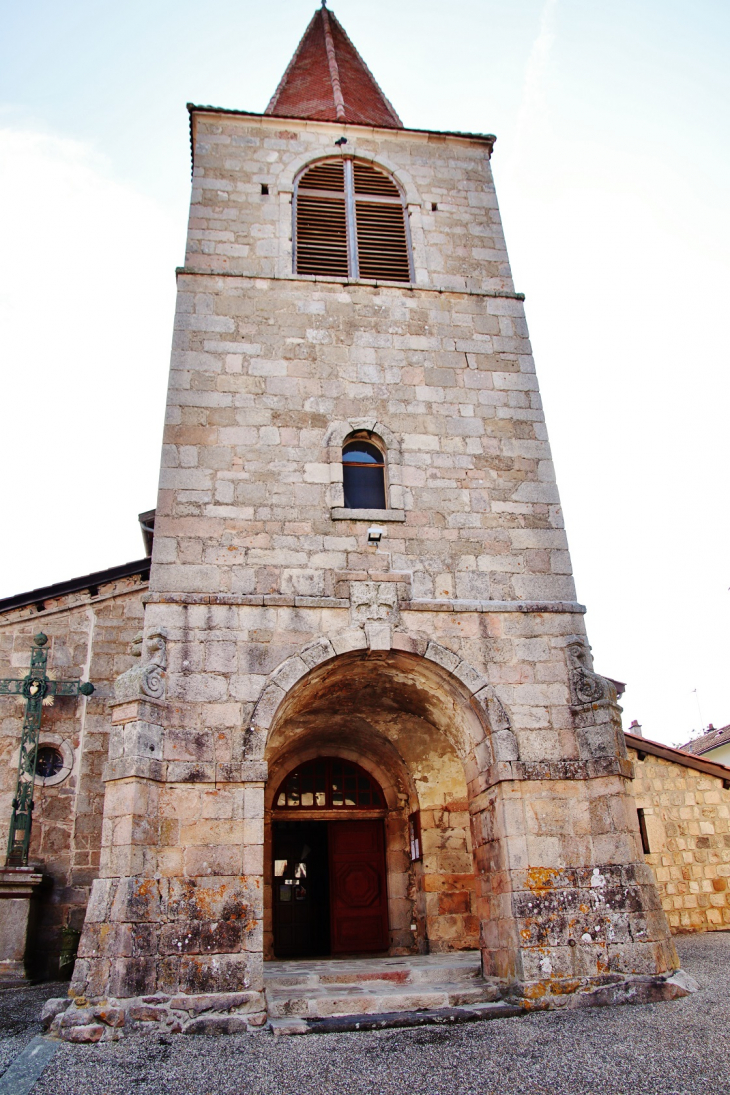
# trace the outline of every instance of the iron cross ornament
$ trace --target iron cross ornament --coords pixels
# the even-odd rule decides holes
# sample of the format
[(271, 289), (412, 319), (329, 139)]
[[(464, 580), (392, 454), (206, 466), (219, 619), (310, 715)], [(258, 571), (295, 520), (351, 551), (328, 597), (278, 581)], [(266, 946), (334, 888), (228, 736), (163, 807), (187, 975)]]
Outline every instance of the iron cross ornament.
[(48, 637), (42, 632), (34, 636), (29, 672), (24, 679), (0, 679), (0, 695), (25, 696), (25, 709), (21, 740), (16, 791), (13, 799), (6, 866), (27, 866), (31, 831), (34, 786), (43, 706), (52, 703), (55, 697), (89, 696), (95, 691), (92, 683), (75, 680), (53, 680), (47, 675)]

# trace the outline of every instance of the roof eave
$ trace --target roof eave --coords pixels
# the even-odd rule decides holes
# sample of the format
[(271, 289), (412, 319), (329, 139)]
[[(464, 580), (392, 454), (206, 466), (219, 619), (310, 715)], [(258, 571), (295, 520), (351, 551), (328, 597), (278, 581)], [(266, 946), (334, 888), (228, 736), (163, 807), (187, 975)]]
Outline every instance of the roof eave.
[(91, 589), (128, 577), (132, 577), (138, 574), (147, 579), (151, 563), (150, 556), (96, 572), (15, 595), (0, 600), (0, 614), (20, 608), (42, 604), (48, 600), (53, 600), (66, 595)]
[(730, 767), (714, 762), (701, 759), (697, 756), (643, 737), (625, 732), (626, 745), (640, 754), (649, 754), (713, 776), (722, 780), (725, 788), (730, 790)]

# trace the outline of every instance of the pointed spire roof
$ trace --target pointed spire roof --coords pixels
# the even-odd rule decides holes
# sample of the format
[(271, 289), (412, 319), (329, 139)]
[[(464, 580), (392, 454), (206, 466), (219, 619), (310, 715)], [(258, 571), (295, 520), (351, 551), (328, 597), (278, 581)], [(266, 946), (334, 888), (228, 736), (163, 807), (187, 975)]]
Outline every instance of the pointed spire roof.
[(380, 127), (403, 128), (402, 122), (382, 91), (332, 11), (328, 10), (324, 0), (321, 7), (315, 12), (265, 113), (276, 116), (369, 125)]

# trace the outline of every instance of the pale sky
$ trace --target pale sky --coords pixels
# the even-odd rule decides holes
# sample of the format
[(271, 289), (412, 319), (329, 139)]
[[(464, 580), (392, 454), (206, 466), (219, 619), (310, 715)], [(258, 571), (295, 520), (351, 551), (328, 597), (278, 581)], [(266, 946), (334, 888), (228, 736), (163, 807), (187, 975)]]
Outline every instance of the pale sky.
[[(598, 670), (626, 682), (624, 725), (637, 718), (648, 737), (679, 744), (702, 725), (730, 723), (730, 566), (728, 560), (729, 365), (725, 331), (730, 284), (730, 126), (730, 4), (713, 0), (333, 0), (333, 8), (407, 126), (497, 133), (493, 166), (517, 288), (524, 292), (580, 600), (588, 606), (587, 626)], [(95, 0), (0, 0), (0, 358), (2, 362), (2, 560), (0, 597), (142, 557), (136, 513), (154, 506), (174, 304), (174, 268), (183, 261), (190, 174), (187, 102), (263, 111), (315, 7), (315, 1)]]

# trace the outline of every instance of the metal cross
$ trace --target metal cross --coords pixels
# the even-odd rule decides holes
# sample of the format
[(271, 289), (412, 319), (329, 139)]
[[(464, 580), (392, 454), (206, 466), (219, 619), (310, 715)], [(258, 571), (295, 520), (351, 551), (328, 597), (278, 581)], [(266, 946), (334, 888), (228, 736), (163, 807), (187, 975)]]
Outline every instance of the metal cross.
[(43, 705), (53, 701), (53, 697), (73, 697), (80, 695), (88, 696), (94, 692), (94, 686), (89, 682), (74, 680), (57, 681), (48, 677), (46, 670), (48, 652), (45, 648), (48, 641), (46, 634), (40, 633), (33, 637), (30, 670), (24, 679), (0, 679), (0, 695), (23, 695), (26, 701), (21, 741), (16, 792), (13, 800), (6, 866), (27, 866), (33, 806), (33, 794)]

